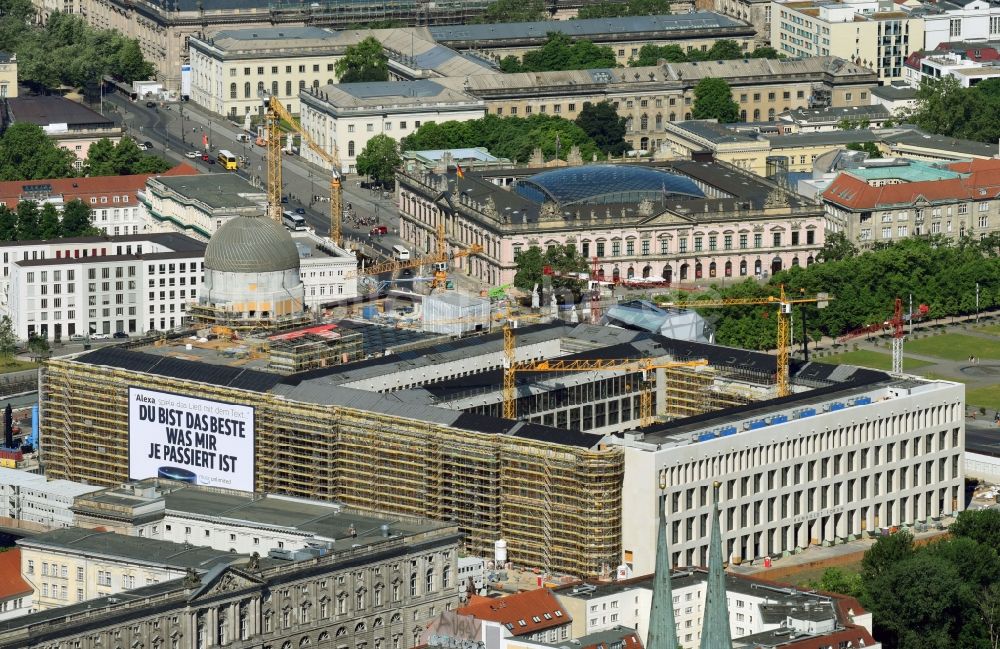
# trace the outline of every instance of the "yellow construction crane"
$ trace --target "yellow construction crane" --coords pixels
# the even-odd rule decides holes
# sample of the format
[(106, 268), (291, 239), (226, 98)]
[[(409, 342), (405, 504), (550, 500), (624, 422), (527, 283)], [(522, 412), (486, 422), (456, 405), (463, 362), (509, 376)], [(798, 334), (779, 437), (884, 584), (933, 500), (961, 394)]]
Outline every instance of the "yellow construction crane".
[(769, 296), (761, 298), (734, 298), (721, 300), (673, 302), (662, 303), (666, 306), (691, 309), (736, 306), (777, 305), (777, 374), (778, 396), (788, 396), (790, 392), (789, 363), (790, 353), (790, 335), (789, 318), (794, 304), (815, 303), (818, 308), (825, 308), (832, 297), (824, 293), (820, 293), (815, 297), (788, 298), (783, 285), (781, 285), (779, 296)]
[[(683, 367), (701, 367), (709, 365), (707, 360), (681, 361), (668, 361), (657, 358), (645, 358), (634, 360), (625, 359), (545, 360), (510, 365), (506, 371), (513, 376), (518, 373), (529, 372), (623, 371), (628, 372), (640, 372), (644, 374), (643, 384), (640, 394), (640, 425), (644, 427), (652, 424), (654, 420), (652, 391), (650, 373), (655, 370)], [(504, 396), (504, 407), (505, 417), (508, 410), (514, 414), (511, 419), (516, 418), (516, 397), (512, 389), (511, 396), (513, 402), (508, 406), (506, 390)]]
[(270, 217), (280, 223), (282, 210), (281, 206), (282, 190), (281, 124), (282, 120), (300, 136), (303, 144), (307, 146), (331, 166), (330, 199), (330, 231), (329, 238), (338, 246), (342, 245), (342, 203), (341, 164), (337, 150), (336, 141), (332, 142), (332, 152), (327, 151), (313, 140), (275, 96), (264, 94), (263, 99), (265, 110), (267, 142), (266, 155), (268, 171), (268, 208)]

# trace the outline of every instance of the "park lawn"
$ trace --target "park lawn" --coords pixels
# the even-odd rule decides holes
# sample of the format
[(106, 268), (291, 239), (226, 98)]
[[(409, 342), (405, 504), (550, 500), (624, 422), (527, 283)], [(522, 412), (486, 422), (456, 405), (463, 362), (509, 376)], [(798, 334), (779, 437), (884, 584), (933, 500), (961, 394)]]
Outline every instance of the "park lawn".
[[(858, 574), (861, 570), (861, 558), (852, 560), (848, 560), (841, 563), (832, 560), (828, 565), (816, 566), (803, 566), (801, 570), (790, 572), (778, 578), (777, 581), (794, 585), (801, 588), (807, 588), (811, 586), (811, 583), (816, 582), (820, 579), (825, 571), (830, 568), (838, 568), (846, 574)], [(767, 579), (767, 571), (760, 573), (760, 575)]]
[[(846, 352), (816, 359), (818, 362), (834, 364), (849, 364), (883, 370), (890, 370), (892, 366), (891, 354), (868, 350), (860, 350)], [(930, 362), (917, 359), (907, 358), (904, 353), (904, 370), (908, 371), (916, 369), (934, 364)]]
[(0, 363), (0, 374), (21, 371), (35, 369), (38, 367), (38, 363), (15, 359), (9, 364)]
[(921, 373), (924, 378), (935, 380), (942, 380), (962, 383), (966, 385), (966, 403), (970, 406), (979, 406), (991, 409), (1000, 409), (1000, 384), (974, 385), (970, 386), (968, 381), (963, 378), (931, 372)]
[(1000, 324), (995, 324), (993, 325), (986, 325), (978, 329), (979, 331), (995, 335), (1000, 335)]
[(956, 361), (965, 361), (971, 356), (975, 356), (985, 359), (1000, 359), (1000, 337), (993, 341), (987, 338), (951, 333), (913, 340), (907, 340), (905, 344), (905, 352), (936, 357)]

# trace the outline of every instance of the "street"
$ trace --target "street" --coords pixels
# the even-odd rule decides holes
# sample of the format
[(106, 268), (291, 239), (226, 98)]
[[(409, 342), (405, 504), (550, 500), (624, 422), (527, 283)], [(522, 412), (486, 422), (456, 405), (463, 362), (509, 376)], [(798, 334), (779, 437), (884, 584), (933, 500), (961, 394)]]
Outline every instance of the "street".
[[(205, 113), (190, 103), (167, 104), (158, 108), (147, 108), (144, 103), (131, 101), (120, 95), (104, 95), (104, 111), (116, 113), (130, 135), (139, 142), (150, 141), (153, 145), (153, 152), (174, 164), (184, 162), (204, 173), (227, 173), (217, 165), (185, 157), (185, 152), (203, 150), (203, 135), (207, 136), (213, 160), (219, 149), (226, 149), (237, 155), (242, 155), (248, 162), (235, 172), (262, 189), (267, 180), (262, 177), (266, 169), (263, 149), (250, 143), (237, 141), (236, 136), (244, 131), (226, 119)], [(393, 244), (407, 245), (398, 237), (399, 218), (391, 193), (388, 198), (360, 187), (360, 177), (345, 175), (342, 179), (344, 205), (351, 204), (354, 213), (359, 219), (374, 220), (389, 228), (389, 233), (380, 237), (369, 237), (370, 226), (356, 227), (351, 219), (344, 219), (341, 226), (346, 245), (351, 240), (368, 244), (389, 258)], [(321, 236), (329, 235), (329, 171), (306, 163), (301, 157), (288, 155), (283, 160), (283, 195), (289, 197), (285, 209), (304, 208), (307, 223)], [(313, 203), (313, 196), (319, 196), (323, 200)]]

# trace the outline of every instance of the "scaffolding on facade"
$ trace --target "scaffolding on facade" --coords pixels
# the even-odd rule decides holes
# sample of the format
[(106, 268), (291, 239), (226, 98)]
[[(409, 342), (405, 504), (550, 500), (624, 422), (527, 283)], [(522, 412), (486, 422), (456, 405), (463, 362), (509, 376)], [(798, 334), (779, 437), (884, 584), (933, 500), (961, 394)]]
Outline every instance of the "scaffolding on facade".
[(188, 308), (188, 316), (196, 327), (224, 327), (232, 330), (244, 332), (267, 331), (281, 331), (304, 325), (313, 321), (314, 316), (308, 312), (301, 312), (285, 315), (261, 315), (248, 318), (244, 313), (231, 311), (211, 304), (190, 304)]
[(269, 368), (280, 373), (287, 374), (348, 363), (363, 358), (363, 335), (357, 332), (349, 333), (329, 332), (325, 334), (315, 333), (306, 333), (295, 338), (269, 341), (267, 345), (269, 357)]

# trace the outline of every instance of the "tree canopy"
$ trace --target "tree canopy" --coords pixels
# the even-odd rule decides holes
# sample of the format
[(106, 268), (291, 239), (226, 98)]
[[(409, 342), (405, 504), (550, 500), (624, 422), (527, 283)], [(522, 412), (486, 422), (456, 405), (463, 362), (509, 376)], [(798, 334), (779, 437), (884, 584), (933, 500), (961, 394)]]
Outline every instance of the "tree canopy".
[(542, 0), (497, 0), (488, 6), (485, 12), (471, 22), (483, 24), (529, 22), (545, 20), (546, 16)]
[(347, 83), (377, 81), (385, 81), (389, 80), (388, 67), (388, 59), (379, 41), (373, 37), (368, 37), (358, 43), (347, 47), (343, 57), (335, 63), (335, 70), (340, 83)]
[(667, 15), (671, 13), (669, 0), (628, 0), (624, 2), (614, 2), (606, 0), (599, 3), (579, 8), (577, 19), (620, 17), (627, 16), (640, 16)]
[(706, 77), (700, 80), (694, 89), (695, 98), (692, 113), (693, 119), (716, 119), (721, 123), (731, 123), (739, 120), (739, 107), (733, 98), (731, 90), (727, 82), (719, 78)]
[(969, 88), (963, 88), (953, 75), (936, 79), (924, 79), (918, 89), (915, 108), (904, 116), (907, 122), (912, 123), (929, 132), (943, 135), (994, 143), (1000, 138), (1000, 79), (987, 79)]
[(68, 177), (74, 175), (73, 161), (76, 159), (73, 153), (56, 145), (40, 126), (24, 122), (12, 124), (0, 137), (0, 180), (31, 180)]
[[(549, 266), (555, 271), (566, 273), (576, 273), (588, 271), (588, 264), (586, 259), (579, 253), (573, 244), (549, 246), (544, 252), (535, 245), (515, 255), (515, 261), (517, 269), (514, 280), (514, 285), (522, 290), (531, 291), (536, 284), (541, 285), (544, 266)], [(567, 277), (554, 277), (552, 281), (554, 287), (567, 289), (577, 293), (583, 286), (582, 281)]]
[(22, 0), (3, 0), (0, 4), (0, 49), (18, 52), (18, 76), (22, 81), (51, 88), (62, 86), (78, 87), (99, 81), (105, 73), (126, 82), (152, 78), (155, 72), (153, 65), (144, 59), (138, 42), (112, 30), (102, 30), (91, 27), (79, 16), (57, 12), (51, 14), (44, 26), (34, 25), (34, 10)]
[(10, 317), (4, 314), (0, 319), (0, 364), (7, 365), (12, 364), (17, 348), (17, 340)]
[[(777, 296), (781, 283), (790, 294), (827, 292), (836, 297), (824, 310), (809, 306), (809, 334), (814, 340), (822, 335), (836, 337), (865, 325), (883, 321), (889, 316), (895, 298), (912, 294), (914, 305), (928, 304), (932, 318), (974, 313), (976, 309), (975, 284), (980, 283), (980, 308), (986, 309), (1000, 305), (1000, 237), (988, 237), (980, 242), (977, 235), (967, 234), (964, 239), (956, 241), (937, 236), (904, 239), (880, 249), (857, 255), (851, 242), (832, 237), (822, 254), (829, 255), (826, 262), (788, 269), (773, 275), (768, 283), (762, 284), (752, 280), (720, 288), (713, 294), (720, 298)], [(773, 307), (747, 307), (711, 311), (716, 317), (716, 338), (721, 344), (754, 349), (774, 349), (778, 329)], [(681, 300), (696, 301), (698, 296), (684, 295)]]
[(616, 60), (614, 52), (609, 46), (599, 46), (588, 40), (574, 40), (561, 33), (550, 32), (543, 47), (525, 52), (522, 60), (512, 55), (504, 58), (500, 65), (502, 71), (507, 73), (524, 72), (537, 72), (563, 70), (577, 70), (616, 67)]
[(51, 203), (45, 203), (40, 206), (34, 201), (27, 200), (21, 201), (14, 210), (0, 204), (0, 241), (31, 240), (42, 239), (46, 240), (66, 237), (89, 236), (100, 234), (100, 230), (92, 225), (92, 212), (89, 206), (77, 198), (64, 205), (62, 213)]
[(748, 58), (757, 58), (772, 59), (783, 58), (779, 52), (770, 46), (761, 46), (750, 52), (745, 52), (736, 40), (722, 39), (715, 42), (712, 47), (704, 51), (699, 49), (691, 48), (684, 49), (678, 45), (670, 44), (661, 46), (650, 44), (645, 45), (640, 49), (637, 57), (630, 60), (629, 65), (635, 67), (657, 65), (660, 59), (674, 63), (741, 59)]
[(125, 137), (121, 139), (117, 145), (106, 138), (101, 139), (90, 146), (84, 172), (90, 176), (100, 176), (123, 175), (150, 173), (162, 173), (169, 169), (170, 165), (165, 159), (144, 153), (132, 138)]
[(421, 150), (446, 148), (485, 147), (494, 155), (523, 162), (528, 160), (536, 147), (541, 147), (543, 154), (549, 158), (555, 157), (557, 151), (556, 140), (560, 158), (565, 159), (572, 145), (578, 145), (583, 159), (588, 161), (593, 156), (604, 157), (601, 151), (580, 125), (560, 117), (544, 114), (535, 114), (524, 118), (491, 115), (475, 120), (461, 122), (451, 121), (440, 123), (426, 122), (414, 133), (404, 138), (401, 143), (402, 150)]
[(606, 155), (619, 156), (626, 152), (629, 147), (624, 138), (626, 127), (625, 119), (619, 116), (613, 104), (607, 101), (597, 103), (585, 102), (575, 122), (594, 142)]
[(402, 161), (399, 152), (398, 142), (386, 134), (379, 134), (370, 139), (357, 158), (357, 173), (372, 177), (385, 185), (393, 181), (395, 170), (400, 166)]

